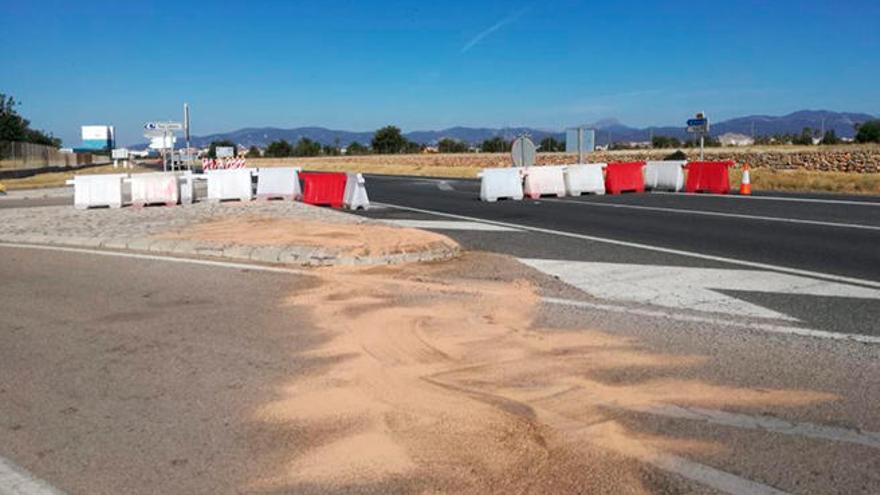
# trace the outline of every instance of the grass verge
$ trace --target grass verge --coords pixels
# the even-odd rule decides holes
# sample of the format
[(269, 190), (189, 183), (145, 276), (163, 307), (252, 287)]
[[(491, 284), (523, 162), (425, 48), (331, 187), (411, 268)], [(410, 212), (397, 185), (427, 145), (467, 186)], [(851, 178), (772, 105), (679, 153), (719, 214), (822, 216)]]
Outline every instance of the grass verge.
[(61, 187), (65, 185), (65, 181), (74, 177), (74, 175), (85, 175), (111, 173), (134, 173), (153, 172), (154, 170), (145, 167), (135, 166), (131, 169), (115, 168), (111, 165), (106, 165), (86, 169), (58, 172), (51, 172), (34, 175), (29, 177), (10, 179), (3, 179), (1, 188), (3, 185), (8, 190)]

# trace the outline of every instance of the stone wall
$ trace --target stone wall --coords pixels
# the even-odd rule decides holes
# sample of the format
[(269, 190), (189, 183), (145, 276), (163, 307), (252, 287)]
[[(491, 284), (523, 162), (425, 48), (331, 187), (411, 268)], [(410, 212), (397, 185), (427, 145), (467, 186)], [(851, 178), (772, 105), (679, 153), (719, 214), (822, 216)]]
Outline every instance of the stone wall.
[[(737, 164), (748, 163), (753, 167), (777, 169), (801, 169), (821, 171), (832, 171), (866, 173), (880, 173), (880, 145), (844, 145), (846, 146), (784, 147), (713, 148), (706, 149), (704, 157), (708, 160), (734, 160)], [(676, 150), (627, 150), (623, 151), (597, 152), (588, 155), (588, 160), (597, 162), (618, 161), (659, 160)], [(555, 154), (538, 154), (538, 162), (542, 164), (555, 164), (572, 163), (577, 160), (575, 155)], [(699, 150), (685, 150), (689, 160), (699, 160)]]

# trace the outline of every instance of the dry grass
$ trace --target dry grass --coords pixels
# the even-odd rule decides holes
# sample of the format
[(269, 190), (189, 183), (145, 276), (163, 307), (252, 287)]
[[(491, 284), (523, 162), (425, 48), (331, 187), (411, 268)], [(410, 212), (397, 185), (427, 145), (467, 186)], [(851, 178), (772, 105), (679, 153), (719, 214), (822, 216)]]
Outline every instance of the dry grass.
[[(468, 178), (474, 178), (483, 167), (506, 166), (511, 161), (508, 154), (470, 154), (466, 155), (402, 155), (268, 159), (248, 160), (249, 165), (257, 167), (295, 165), (309, 170), (358, 172), (363, 173)], [(826, 192), (861, 194), (880, 194), (880, 173), (868, 173), (826, 172), (802, 170), (775, 170), (764, 168), (752, 168), (751, 179), (753, 190), (775, 191)], [(740, 183), (741, 171), (735, 168), (731, 173), (731, 182), (735, 189)], [(554, 154), (539, 155), (539, 162), (554, 158)]]
[(52, 172), (34, 175), (29, 177), (13, 179), (6, 179), (1, 182), (8, 190), (59, 187), (64, 186), (66, 180), (73, 178), (74, 175), (84, 175), (108, 173), (134, 173), (153, 172), (154, 170), (145, 167), (137, 166), (129, 169), (115, 168), (111, 165), (106, 165), (73, 171)]
[[(880, 173), (866, 173), (830, 172), (799, 170), (751, 169), (750, 176), (753, 190), (772, 191), (815, 192), (825, 192), (859, 194), (880, 194)], [(741, 171), (738, 169), (731, 172), (731, 183), (739, 185), (741, 178)]]

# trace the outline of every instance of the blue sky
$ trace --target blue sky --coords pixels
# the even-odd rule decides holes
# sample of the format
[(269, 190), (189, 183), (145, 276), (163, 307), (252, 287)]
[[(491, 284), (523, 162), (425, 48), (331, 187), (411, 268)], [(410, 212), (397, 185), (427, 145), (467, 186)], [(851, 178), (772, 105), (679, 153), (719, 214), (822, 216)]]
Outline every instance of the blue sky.
[(880, 113), (880, 2), (872, 1), (582, 1), (575, 0), (503, 1), (292, 0), (288, 1), (80, 1), (0, 0), (0, 90), (23, 101), (21, 110), (37, 127), (52, 131), (70, 145), (78, 145), (80, 124), (115, 124), (122, 144), (139, 140), (143, 121), (179, 118), (184, 100), (192, 105), (194, 135), (254, 126), (292, 127), (314, 125), (351, 130), (370, 130), (390, 122), (410, 131), (454, 126), (528, 126), (556, 129), (612, 117), (635, 126), (680, 124), (695, 111), (704, 110), (715, 120), (756, 113), (779, 115), (804, 108)]

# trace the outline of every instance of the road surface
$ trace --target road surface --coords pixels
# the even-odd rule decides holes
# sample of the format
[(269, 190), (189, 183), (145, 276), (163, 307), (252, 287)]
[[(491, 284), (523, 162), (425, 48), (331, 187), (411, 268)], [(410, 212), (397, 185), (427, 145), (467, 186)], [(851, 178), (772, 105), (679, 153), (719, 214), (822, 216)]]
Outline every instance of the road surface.
[[(880, 336), (880, 197), (777, 194), (751, 197), (671, 194), (631, 194), (484, 203), (479, 200), (479, 182), (475, 180), (377, 176), (368, 176), (368, 192), (378, 207), (360, 214), (446, 233), (469, 248), (496, 252), (532, 261), (533, 266), (580, 287), (592, 295), (607, 301), (647, 303), (681, 312), (699, 309), (733, 318), (763, 317), (806, 328), (848, 335)], [(622, 285), (611, 284), (616, 280), (628, 281)]]

